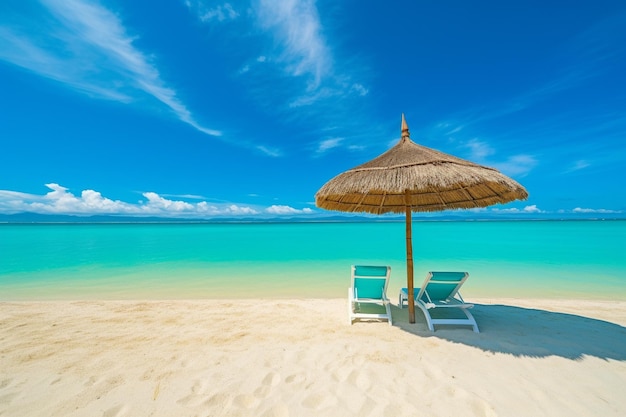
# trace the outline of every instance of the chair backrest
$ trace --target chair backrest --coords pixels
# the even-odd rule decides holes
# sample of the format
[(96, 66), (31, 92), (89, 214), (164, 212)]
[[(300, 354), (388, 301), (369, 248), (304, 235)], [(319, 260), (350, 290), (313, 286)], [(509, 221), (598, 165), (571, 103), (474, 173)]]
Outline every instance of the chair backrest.
[(357, 298), (381, 299), (386, 297), (386, 291), (390, 276), (390, 266), (377, 266), (353, 265), (351, 269), (351, 287), (354, 293), (354, 297)]
[(428, 297), (432, 300), (445, 300), (455, 296), (469, 275), (467, 272), (429, 272), (421, 288), (421, 293), (425, 292)]

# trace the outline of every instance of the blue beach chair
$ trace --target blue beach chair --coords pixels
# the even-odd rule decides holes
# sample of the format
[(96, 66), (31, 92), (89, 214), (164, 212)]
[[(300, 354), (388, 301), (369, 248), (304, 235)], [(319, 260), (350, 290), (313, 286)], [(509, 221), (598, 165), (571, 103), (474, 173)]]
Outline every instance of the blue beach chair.
[[(434, 325), (472, 325), (474, 332), (479, 332), (477, 324), (473, 316), (468, 310), (475, 305), (465, 302), (459, 292), (460, 288), (469, 276), (468, 272), (429, 272), (422, 286), (414, 289), (415, 304), (422, 310), (426, 319), (429, 330), (434, 332)], [(401, 288), (399, 296), (399, 305), (401, 309), (408, 301), (408, 292), (407, 288)], [(431, 314), (431, 310), (434, 312), (438, 310), (443, 313), (446, 317), (440, 318), (434, 318)], [(462, 312), (465, 317), (449, 317), (456, 312), (457, 313)]]
[(350, 325), (354, 320), (369, 319), (386, 319), (391, 326), (392, 319), (389, 299), (387, 297), (386, 292), (390, 277), (391, 266), (373, 266), (353, 265), (351, 268), (351, 285), (348, 291), (348, 310)]

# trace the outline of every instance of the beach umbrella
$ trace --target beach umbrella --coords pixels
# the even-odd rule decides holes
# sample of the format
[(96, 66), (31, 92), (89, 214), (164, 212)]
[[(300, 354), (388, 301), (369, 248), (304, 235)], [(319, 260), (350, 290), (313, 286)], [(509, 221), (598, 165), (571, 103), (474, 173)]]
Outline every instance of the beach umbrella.
[[(436, 150), (419, 145), (412, 141), (404, 115), (402, 113), (401, 137), (398, 143), (390, 149), (372, 160), (342, 173), (331, 179), (319, 189), (315, 196), (317, 206), (325, 209), (346, 212), (362, 212), (375, 214), (396, 213), (405, 213), (406, 223), (407, 279), (408, 299), (414, 300), (411, 212), (433, 212), (454, 209), (466, 209), (484, 207), (500, 203), (527, 199), (528, 194), (524, 187), (495, 169), (470, 162)], [(415, 308), (413, 303), (409, 302), (409, 323), (415, 323)]]

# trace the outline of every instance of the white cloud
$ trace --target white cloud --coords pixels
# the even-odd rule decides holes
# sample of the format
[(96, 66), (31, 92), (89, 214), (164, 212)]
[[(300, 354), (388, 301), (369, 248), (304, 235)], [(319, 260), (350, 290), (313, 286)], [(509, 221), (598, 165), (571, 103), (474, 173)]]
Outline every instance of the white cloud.
[(194, 205), (183, 201), (175, 201), (164, 198), (153, 192), (147, 192), (142, 194), (148, 199), (147, 204), (143, 206), (146, 210), (151, 212), (154, 211), (175, 212), (173, 213), (181, 212), (190, 211), (194, 210)]
[(539, 213), (543, 212), (539, 209), (538, 209), (536, 205), (529, 205), (531, 206), (526, 206), (523, 210), (524, 212), (529, 213)]
[(0, 192), (0, 212), (6, 212), (10, 213), (21, 212), (31, 212), (49, 214), (84, 214), (95, 213), (99, 214), (138, 213), (137, 208), (130, 204), (105, 198), (98, 192), (91, 190), (83, 190), (80, 197), (78, 197), (68, 192), (68, 189), (52, 182), (51, 184), (45, 184), (51, 191), (43, 196), (7, 191)]
[[(463, 212), (467, 212), (480, 213), (485, 212), (487, 211), (487, 207), (475, 207), (473, 208), (463, 209)], [(495, 210), (497, 210), (496, 208)]]
[(573, 213), (590, 213), (607, 214), (611, 214), (622, 213), (622, 211), (606, 209), (597, 209), (583, 208), (577, 207), (572, 210)]
[(244, 214), (259, 214), (257, 213), (259, 212), (252, 208), (248, 207), (244, 207), (232, 204), (226, 207), (226, 213), (231, 214), (241, 215)]
[[(172, 217), (187, 218), (201, 218), (225, 216), (234, 216), (270, 214), (275, 215), (309, 214), (314, 212), (308, 208), (300, 210), (287, 206), (272, 206), (265, 209), (260, 209), (245, 205), (229, 203), (213, 204), (203, 201), (192, 203), (180, 200), (172, 200), (153, 192), (146, 192), (142, 194), (146, 200), (134, 204), (103, 197), (100, 192), (92, 190), (83, 190), (79, 196), (74, 195), (67, 188), (55, 183), (45, 184), (50, 190), (47, 194), (39, 195), (6, 190), (0, 190), (0, 214), (10, 214), (26, 212), (45, 214), (82, 215), (96, 215), (100, 214), (111, 215)], [(196, 200), (198, 196), (193, 195), (188, 197)]]
[(36, 74), (59, 82), (69, 87), (93, 97), (129, 103), (141, 92), (150, 95), (170, 109), (180, 120), (209, 135), (220, 136), (222, 132), (204, 127), (195, 121), (188, 109), (178, 98), (176, 92), (165, 84), (156, 68), (143, 53), (134, 47), (132, 38), (117, 15), (99, 4), (82, 0), (43, 0), (42, 4), (56, 21), (49, 27), (44, 19), (35, 25), (23, 25), (17, 30), (6, 26), (0, 27), (0, 35), (3, 39), (0, 49), (0, 59), (29, 70)]
[(310, 214), (314, 211), (309, 208), (305, 208), (300, 210), (284, 205), (273, 205), (266, 209), (267, 213), (279, 215), (296, 214)]
[(530, 205), (523, 208), (524, 209), (514, 208), (508, 208), (504, 209), (494, 208), (492, 210), (493, 212), (506, 213), (543, 213), (545, 212), (541, 210), (535, 205)]
[(516, 208), (506, 208), (508, 209), (493, 208), (492, 210), (493, 212), (506, 213), (520, 213), (521, 211), (520, 209)]

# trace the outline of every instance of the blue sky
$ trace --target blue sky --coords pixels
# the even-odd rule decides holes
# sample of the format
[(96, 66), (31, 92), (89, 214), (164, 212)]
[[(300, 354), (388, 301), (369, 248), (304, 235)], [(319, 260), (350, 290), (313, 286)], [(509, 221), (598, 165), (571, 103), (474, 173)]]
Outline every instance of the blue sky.
[(399, 1), (393, 2), (268, 0), (228, 1), (174, 0), (170, 1), (2, 0), (0, 10), (0, 215), (27, 212), (49, 214), (163, 216), (198, 218), (299, 216), (305, 218), (336, 214), (314, 207), (314, 193), (329, 179), (384, 152), (399, 140), (401, 114), (405, 113), (414, 142), (498, 169), (527, 187), (529, 200), (474, 211), (489, 215), (516, 214), (520, 216), (619, 215), (626, 214), (626, 80), (626, 1)]

